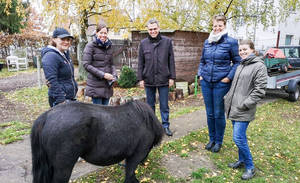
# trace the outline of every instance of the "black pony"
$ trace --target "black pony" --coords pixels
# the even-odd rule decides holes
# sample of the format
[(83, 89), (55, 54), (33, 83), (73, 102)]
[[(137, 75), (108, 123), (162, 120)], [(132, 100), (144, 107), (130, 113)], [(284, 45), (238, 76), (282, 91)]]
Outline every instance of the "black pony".
[(76, 102), (59, 105), (42, 114), (34, 123), (32, 128), (31, 135), (32, 163), (33, 183), (67, 183), (70, 178), (73, 168), (79, 157), (93, 164), (103, 166), (112, 165), (126, 159), (126, 174), (125, 183), (134, 183), (139, 182), (135, 176), (135, 170), (139, 163), (143, 162), (153, 147), (161, 141), (163, 134), (162, 126), (152, 110), (146, 103), (138, 101), (133, 101), (120, 106), (103, 106)]

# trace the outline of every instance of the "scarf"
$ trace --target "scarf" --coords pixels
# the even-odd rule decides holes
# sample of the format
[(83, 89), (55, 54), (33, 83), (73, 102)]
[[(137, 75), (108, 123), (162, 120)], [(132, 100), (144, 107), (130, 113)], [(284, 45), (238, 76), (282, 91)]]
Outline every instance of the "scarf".
[(256, 55), (253, 53), (251, 53), (248, 57), (242, 60), (240, 64), (243, 65), (249, 65), (252, 61), (255, 57), (256, 59)]
[(216, 42), (218, 42), (221, 38), (222, 36), (228, 33), (227, 29), (224, 29), (223, 31), (217, 34), (214, 34), (213, 31), (210, 33), (208, 40), (209, 43)]
[(102, 42), (99, 38), (95, 36), (96, 42), (98, 46), (108, 49), (107, 48), (112, 45), (112, 42), (107, 38), (108, 39), (104, 42)]

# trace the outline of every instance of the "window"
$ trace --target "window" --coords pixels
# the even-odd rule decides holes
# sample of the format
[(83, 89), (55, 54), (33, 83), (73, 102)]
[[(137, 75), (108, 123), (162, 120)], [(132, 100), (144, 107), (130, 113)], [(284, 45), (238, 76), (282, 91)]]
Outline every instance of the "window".
[(284, 51), (287, 58), (299, 58), (299, 48), (285, 48)]
[(286, 45), (291, 45), (291, 43), (293, 35), (286, 35), (285, 44)]

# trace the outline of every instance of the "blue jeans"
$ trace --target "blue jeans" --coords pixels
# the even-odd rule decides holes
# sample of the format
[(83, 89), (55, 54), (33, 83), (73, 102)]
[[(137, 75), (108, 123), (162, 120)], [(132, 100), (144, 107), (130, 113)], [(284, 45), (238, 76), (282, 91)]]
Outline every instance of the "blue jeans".
[(100, 98), (92, 98), (92, 100), (93, 104), (108, 105), (109, 101), (110, 98), (104, 98), (98, 97)]
[(233, 129), (233, 140), (238, 148), (239, 160), (240, 161), (245, 163), (246, 169), (253, 169), (254, 167), (254, 166), (251, 153), (248, 145), (246, 133), (247, 128), (249, 124), (249, 121), (232, 121)]
[(224, 104), (224, 97), (229, 90), (231, 85), (231, 83), (224, 83), (220, 81), (218, 82), (208, 82), (203, 79), (200, 82), (206, 109), (207, 121), (209, 133), (209, 136), (210, 142), (214, 142), (218, 144), (222, 144), (223, 142), (223, 138), (226, 125), (225, 117)]
[(160, 87), (145, 87), (146, 95), (147, 99), (147, 103), (150, 105), (154, 112), (155, 112), (156, 95), (156, 91), (158, 88), (159, 96), (160, 110), (162, 122), (162, 126), (165, 128), (169, 127), (169, 110), (168, 101), (169, 87), (167, 86), (162, 86)]
[(51, 108), (54, 107), (55, 103), (55, 98), (50, 96), (49, 95), (48, 100), (49, 104)]

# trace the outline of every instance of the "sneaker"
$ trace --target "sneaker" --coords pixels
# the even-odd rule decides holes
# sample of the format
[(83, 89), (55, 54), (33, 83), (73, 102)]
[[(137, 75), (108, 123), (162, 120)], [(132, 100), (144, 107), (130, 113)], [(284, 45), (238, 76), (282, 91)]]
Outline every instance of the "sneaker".
[(211, 151), (216, 153), (219, 152), (222, 146), (222, 144), (218, 144), (216, 143), (211, 149)]
[(240, 161), (237, 161), (233, 163), (229, 163), (228, 166), (229, 167), (235, 169), (244, 167), (244, 162)]
[(164, 128), (164, 129), (167, 136), (172, 136), (173, 134), (169, 128), (170, 127), (168, 127)]
[(215, 142), (210, 141), (207, 145), (206, 143), (205, 149), (207, 150), (211, 150), (211, 149), (215, 144)]
[(252, 169), (246, 169), (246, 170), (243, 174), (241, 178), (243, 180), (248, 180), (254, 177), (255, 173), (255, 169), (254, 168)]

